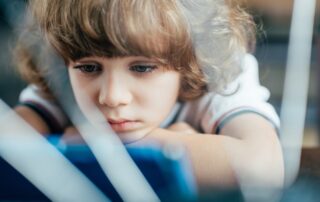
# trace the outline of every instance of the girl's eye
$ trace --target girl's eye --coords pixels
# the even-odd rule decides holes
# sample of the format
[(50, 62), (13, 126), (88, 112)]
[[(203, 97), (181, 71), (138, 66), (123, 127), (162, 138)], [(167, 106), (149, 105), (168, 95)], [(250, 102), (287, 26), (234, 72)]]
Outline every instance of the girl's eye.
[(79, 69), (81, 72), (86, 73), (95, 73), (101, 71), (101, 67), (99, 65), (93, 64), (88, 64), (84, 65), (79, 65), (74, 67), (75, 69)]
[(135, 65), (133, 66), (132, 67), (131, 65), (130, 70), (138, 73), (146, 73), (151, 72), (157, 68), (157, 66), (155, 65)]

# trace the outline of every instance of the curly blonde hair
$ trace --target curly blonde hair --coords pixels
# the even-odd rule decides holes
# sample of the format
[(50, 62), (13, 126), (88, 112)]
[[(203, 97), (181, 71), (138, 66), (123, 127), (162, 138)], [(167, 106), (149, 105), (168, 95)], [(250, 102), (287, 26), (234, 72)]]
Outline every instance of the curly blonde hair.
[[(30, 9), (35, 21), (34, 25), (39, 27), (40, 32), (56, 51), (66, 62), (93, 55), (111, 57), (119, 56), (140, 55), (152, 58), (156, 58), (164, 64), (170, 66), (181, 73), (181, 86), (179, 100), (190, 100), (198, 98), (208, 91), (222, 92), (225, 86), (240, 73), (240, 61), (244, 53), (254, 46), (255, 39), (254, 24), (250, 16), (240, 8), (223, 0), (201, 0), (197, 1), (187, 0), (62, 0), (30, 0)], [(49, 92), (42, 73), (32, 62), (33, 58), (27, 54), (29, 47), (18, 46), (19, 67), (28, 81), (38, 84), (44, 91)]]

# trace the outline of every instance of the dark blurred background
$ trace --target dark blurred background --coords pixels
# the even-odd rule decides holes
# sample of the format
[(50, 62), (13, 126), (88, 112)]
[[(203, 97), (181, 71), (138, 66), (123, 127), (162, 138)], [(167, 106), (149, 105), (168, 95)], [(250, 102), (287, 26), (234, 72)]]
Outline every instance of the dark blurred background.
[(13, 60), (12, 55), (13, 50), (17, 34), (23, 25), (25, 19), (24, 17), (24, 13), (27, 0), (0, 0), (0, 46), (2, 50), (0, 53), (0, 71), (1, 69), (0, 78), (0, 99), (4, 100), (8, 104), (13, 107), (17, 102), (20, 90), (26, 85), (19, 77), (15, 69)]
[[(289, 38), (291, 18), (294, 0), (283, 0), (279, 1), (275, 0), (270, 0), (266, 1), (260, 0), (245, 0), (245, 4), (253, 15), (257, 24), (263, 31), (258, 34), (258, 42), (255, 54), (260, 64), (260, 77), (261, 83), (271, 90), (271, 101), (279, 113), (280, 111), (282, 97), (286, 63)], [(311, 66), (309, 85), (308, 102), (305, 126), (304, 147), (315, 147), (319, 146), (319, 103), (319, 72), (319, 55), (318, 51), (319, 43), (319, 21), (320, 1), (317, 0), (313, 39)]]
[[(270, 89), (272, 95), (270, 101), (276, 108), (278, 112), (280, 111), (287, 54), (289, 32), (293, 0), (270, 0), (266, 1), (260, 0), (245, 0), (245, 6), (254, 17), (258, 27), (258, 31), (257, 35), (258, 39), (257, 48), (255, 53), (260, 65), (260, 77), (261, 83)], [(19, 77), (16, 72), (13, 63), (11, 55), (17, 33), (23, 24), (25, 19), (24, 15), (25, 5), (28, 0), (0, 0), (0, 46), (2, 50), (0, 56), (0, 66), (1, 70), (0, 77), (0, 98), (11, 106), (16, 104), (20, 90), (26, 85)], [(307, 116), (306, 121), (304, 144), (305, 147), (313, 147), (318, 146), (319, 142), (318, 127), (318, 109), (319, 103), (318, 76), (320, 76), (318, 68), (319, 55), (317, 51), (319, 40), (319, 5), (320, 1), (318, 1), (316, 18), (315, 19), (315, 26), (312, 56), (312, 65), (311, 69)]]

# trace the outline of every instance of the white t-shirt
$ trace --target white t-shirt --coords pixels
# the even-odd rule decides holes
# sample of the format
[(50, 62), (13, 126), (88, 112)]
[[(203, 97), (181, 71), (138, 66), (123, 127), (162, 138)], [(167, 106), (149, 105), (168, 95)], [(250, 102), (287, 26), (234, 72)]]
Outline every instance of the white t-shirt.
[[(255, 113), (260, 115), (268, 120), (278, 129), (280, 125), (280, 121), (274, 109), (271, 104), (267, 102), (270, 96), (270, 92), (264, 87), (260, 85), (258, 71), (258, 65), (254, 56), (247, 54), (243, 61), (242, 68), (242, 72), (235, 81), (229, 84), (223, 95), (212, 92), (206, 94), (199, 99), (182, 103), (176, 103), (169, 115), (159, 126), (165, 128), (176, 122), (186, 122), (199, 131), (206, 133), (219, 133), (220, 130), (226, 122), (237, 115), (244, 113)], [(30, 85), (20, 93), (20, 102), (32, 108), (42, 116), (49, 125), (54, 122), (60, 126), (52, 126), (49, 128), (60, 127), (59, 131), (66, 127), (68, 123), (68, 118), (54, 101), (47, 100), (41, 97), (38, 89), (35, 85)]]
[(273, 124), (275, 128), (280, 128), (280, 120), (272, 105), (266, 101), (270, 98), (270, 91), (261, 85), (260, 86), (257, 61), (254, 56), (247, 54), (244, 59), (242, 67), (242, 72), (236, 80), (229, 84), (223, 95), (214, 93), (215, 92), (208, 93), (196, 100), (183, 103), (177, 103), (172, 113), (162, 125), (162, 127), (166, 127), (173, 122), (171, 121), (178, 122), (183, 121), (188, 123), (196, 129), (205, 133), (218, 133), (223, 125), (229, 120), (237, 115), (244, 113), (255, 113), (261, 115)]

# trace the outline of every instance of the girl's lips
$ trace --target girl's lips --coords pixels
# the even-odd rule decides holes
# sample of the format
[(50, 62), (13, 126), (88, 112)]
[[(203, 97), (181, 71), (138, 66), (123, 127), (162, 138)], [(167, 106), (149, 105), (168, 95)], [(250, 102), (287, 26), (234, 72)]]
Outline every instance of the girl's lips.
[(117, 120), (108, 119), (108, 122), (111, 124), (119, 124), (124, 122), (128, 122), (130, 120), (123, 120), (125, 119)]
[(140, 126), (141, 128), (141, 122), (139, 121), (123, 120), (112, 120), (108, 119), (108, 122), (112, 128), (115, 132), (124, 132), (134, 130), (139, 128)]

